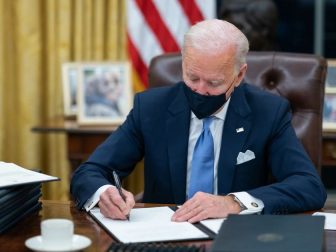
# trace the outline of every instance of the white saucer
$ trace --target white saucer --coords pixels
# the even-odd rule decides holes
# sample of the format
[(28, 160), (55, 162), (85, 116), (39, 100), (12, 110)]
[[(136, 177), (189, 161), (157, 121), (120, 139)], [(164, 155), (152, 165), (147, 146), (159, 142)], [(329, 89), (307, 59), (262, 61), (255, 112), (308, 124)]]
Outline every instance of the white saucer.
[(44, 252), (48, 251), (53, 252), (72, 252), (81, 250), (91, 245), (91, 240), (88, 238), (84, 236), (74, 234), (76, 235), (73, 235), (72, 243), (71, 247), (67, 248), (67, 249), (49, 248), (44, 247), (43, 245), (41, 236), (37, 236), (27, 239), (25, 242), (26, 247), (34, 251), (40, 252)]

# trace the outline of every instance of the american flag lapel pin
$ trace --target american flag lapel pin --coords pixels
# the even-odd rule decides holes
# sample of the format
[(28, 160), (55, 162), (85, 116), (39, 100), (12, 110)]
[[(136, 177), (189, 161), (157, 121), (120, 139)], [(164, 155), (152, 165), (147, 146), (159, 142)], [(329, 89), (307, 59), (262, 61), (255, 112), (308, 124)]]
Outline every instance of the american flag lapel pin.
[(244, 132), (244, 128), (242, 127), (238, 128), (236, 130), (237, 133)]

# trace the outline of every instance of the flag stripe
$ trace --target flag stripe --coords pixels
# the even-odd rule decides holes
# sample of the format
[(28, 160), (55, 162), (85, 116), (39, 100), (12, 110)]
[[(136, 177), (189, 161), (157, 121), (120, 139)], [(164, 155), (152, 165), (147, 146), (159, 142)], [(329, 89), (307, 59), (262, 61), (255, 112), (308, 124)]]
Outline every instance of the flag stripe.
[(153, 0), (136, 0), (137, 5), (138, 3), (139, 9), (140, 9), (148, 24), (155, 33), (159, 41), (161, 46), (165, 52), (170, 52), (176, 51), (180, 50), (174, 38), (170, 32), (167, 28), (160, 15), (158, 11), (152, 1)]
[(162, 53), (179, 51), (183, 43), (183, 38), (185, 33), (191, 25), (206, 18), (213, 18), (215, 15), (215, 0), (127, 0), (127, 43), (130, 59), (136, 72), (135, 76), (143, 83), (144, 89), (148, 86), (147, 82), (148, 78), (147, 74), (149, 65), (152, 58)]
[(216, 1), (208, 0), (196, 0), (198, 7), (202, 12), (204, 19), (212, 19), (217, 16), (216, 9)]
[(140, 55), (142, 59), (146, 66), (150, 65), (149, 64), (151, 59), (155, 56), (163, 53), (164, 52), (161, 47), (155, 35), (149, 27), (147, 26), (142, 14), (137, 5), (136, 5), (133, 0), (128, 1), (128, 10), (127, 8), (128, 14), (128, 27), (129, 39), (131, 39), (134, 46)]
[(180, 3), (185, 13), (188, 18), (191, 25), (192, 25), (204, 19), (203, 15), (200, 10), (198, 6), (195, 2), (194, 0), (179, 0)]
[(146, 65), (143, 61), (141, 55), (137, 52), (139, 52), (134, 45), (131, 40), (128, 33), (127, 34), (127, 44), (128, 50), (133, 66), (140, 78), (145, 87), (148, 87), (148, 77), (147, 75), (148, 69)]
[(153, 0), (153, 1), (163, 20), (169, 30), (174, 37), (180, 49), (183, 43), (184, 33), (189, 29), (190, 25), (188, 18), (186, 17), (182, 8), (178, 1), (179, 0)]

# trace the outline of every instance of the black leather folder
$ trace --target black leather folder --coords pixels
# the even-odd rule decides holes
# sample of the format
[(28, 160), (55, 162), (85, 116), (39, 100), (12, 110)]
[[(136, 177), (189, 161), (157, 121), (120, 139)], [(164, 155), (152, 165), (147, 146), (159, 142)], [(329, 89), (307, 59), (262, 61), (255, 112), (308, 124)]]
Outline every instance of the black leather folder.
[(4, 188), (0, 188), (0, 204), (12, 198), (15, 198), (17, 194), (18, 195), (22, 194), (23, 191), (29, 190), (38, 186), (41, 187), (41, 183), (40, 182), (36, 182), (36, 183), (25, 184), (21, 185), (12, 186)]
[(322, 248), (323, 242), (324, 224), (325, 218), (322, 216), (300, 215), (230, 215), (227, 220), (223, 223), (216, 238), (212, 246), (211, 251), (216, 252), (267, 252), (320, 252)]
[(9, 193), (5, 196), (2, 198), (0, 198), (0, 205), (2, 206), (0, 209), (0, 223), (4, 217), (5, 218), (9, 215), (14, 211), (21, 208), (26, 202), (33, 198), (36, 198), (36, 196), (41, 196), (41, 184), (39, 183), (37, 184), (32, 184), (28, 185), (20, 186), (20, 190), (16, 190), (13, 192)]
[(11, 221), (12, 222), (7, 222), (3, 224), (1, 224), (0, 230), (0, 234), (4, 233), (6, 231), (12, 227), (17, 223), (23, 219), (27, 216), (31, 214), (38, 214), (39, 210), (42, 208), (42, 204), (40, 202), (36, 202), (35, 204), (21, 212), (19, 216)]
[(40, 196), (41, 198), (41, 193), (39, 193), (31, 198), (25, 202), (19, 207), (18, 207), (12, 211), (8, 214), (4, 216), (0, 219), (0, 234), (7, 230), (9, 228), (13, 226), (18, 222), (24, 218), (26, 216), (31, 213), (36, 212), (41, 209), (41, 204), (39, 201)]

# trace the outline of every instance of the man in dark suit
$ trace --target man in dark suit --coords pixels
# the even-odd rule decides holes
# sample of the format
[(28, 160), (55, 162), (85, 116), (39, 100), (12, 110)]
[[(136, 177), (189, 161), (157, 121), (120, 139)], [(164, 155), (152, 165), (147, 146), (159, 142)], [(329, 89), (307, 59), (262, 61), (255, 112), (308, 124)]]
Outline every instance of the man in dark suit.
[[(94, 152), (74, 173), (71, 184), (71, 191), (79, 208), (89, 209), (98, 203), (103, 215), (116, 219), (124, 219), (134, 205), (134, 197), (129, 191), (123, 190), (126, 197), (124, 201), (113, 184), (112, 169), (122, 178), (132, 172), (136, 163), (144, 157), (145, 175), (143, 202), (183, 204), (172, 217), (172, 221), (183, 221), (196, 222), (205, 218), (225, 217), (231, 213), (247, 214), (251, 213), (282, 214), (322, 208), (326, 198), (325, 189), (313, 165), (295, 134), (291, 124), (290, 104), (282, 98), (260, 90), (248, 84), (241, 84), (247, 69), (246, 56), (248, 49), (248, 42), (244, 34), (232, 24), (221, 20), (207, 20), (194, 25), (185, 35), (182, 53), (183, 81), (172, 86), (154, 89), (137, 94), (134, 99), (134, 107), (123, 124), (103, 143)], [(270, 171), (277, 181), (270, 185), (267, 179)]]

